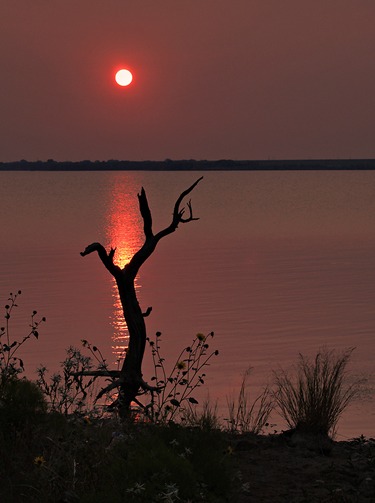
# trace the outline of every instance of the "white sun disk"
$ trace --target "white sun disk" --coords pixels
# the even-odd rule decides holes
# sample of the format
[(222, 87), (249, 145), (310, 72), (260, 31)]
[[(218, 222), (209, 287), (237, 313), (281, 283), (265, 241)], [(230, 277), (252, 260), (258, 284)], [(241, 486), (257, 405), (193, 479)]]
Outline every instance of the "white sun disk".
[(133, 77), (131, 72), (129, 70), (125, 69), (121, 69), (116, 73), (115, 78), (117, 84), (124, 87), (129, 85), (132, 81)]

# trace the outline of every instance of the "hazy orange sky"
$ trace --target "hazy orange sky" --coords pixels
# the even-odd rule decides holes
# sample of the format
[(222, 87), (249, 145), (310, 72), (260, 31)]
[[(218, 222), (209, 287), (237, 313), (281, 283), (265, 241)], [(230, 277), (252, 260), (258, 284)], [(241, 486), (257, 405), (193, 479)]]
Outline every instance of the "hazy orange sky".
[[(125, 159), (133, 160), (198, 159), (375, 158), (375, 0), (0, 0), (0, 161), (31, 160), (92, 160)], [(134, 80), (130, 87), (121, 88), (114, 83), (114, 73), (120, 66), (133, 70)]]

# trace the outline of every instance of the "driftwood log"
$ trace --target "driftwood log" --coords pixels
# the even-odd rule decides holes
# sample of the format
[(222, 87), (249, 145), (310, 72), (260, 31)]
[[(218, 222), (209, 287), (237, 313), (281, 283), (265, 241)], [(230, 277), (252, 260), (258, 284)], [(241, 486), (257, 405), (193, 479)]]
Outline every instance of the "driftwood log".
[(142, 365), (147, 335), (145, 322), (144, 318), (151, 313), (151, 306), (143, 313), (136, 296), (135, 283), (135, 278), (144, 262), (149, 258), (162, 238), (174, 232), (181, 223), (187, 223), (197, 219), (193, 215), (191, 200), (186, 203), (188, 213), (182, 204), (185, 197), (193, 190), (203, 177), (201, 177), (179, 195), (174, 206), (172, 220), (169, 226), (154, 234), (152, 227), (152, 218), (144, 187), (138, 195), (139, 207), (143, 222), (145, 240), (143, 245), (133, 256), (129, 262), (122, 268), (115, 264), (114, 260), (116, 248), (111, 248), (108, 253), (102, 244), (97, 242), (88, 245), (81, 255), (85, 256), (93, 252), (97, 252), (103, 264), (115, 279), (117, 286), (125, 320), (128, 328), (129, 338), (129, 344), (122, 367), (120, 371), (106, 371), (86, 372), (85, 375), (105, 376), (113, 379), (112, 383), (99, 393), (98, 398), (113, 389), (118, 388), (118, 398), (116, 402), (120, 415), (124, 417), (129, 413), (132, 401), (138, 403), (137, 396), (146, 391), (155, 391), (159, 389), (150, 386), (144, 381), (142, 373)]

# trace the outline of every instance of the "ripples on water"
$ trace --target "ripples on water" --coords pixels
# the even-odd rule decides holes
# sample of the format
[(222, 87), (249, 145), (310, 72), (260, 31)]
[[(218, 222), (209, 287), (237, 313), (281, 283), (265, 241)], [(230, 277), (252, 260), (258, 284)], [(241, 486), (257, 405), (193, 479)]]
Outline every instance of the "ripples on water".
[[(165, 237), (143, 268), (136, 283), (142, 308), (153, 307), (152, 315), (147, 319), (149, 334), (161, 330), (165, 355), (170, 363), (197, 332), (215, 331), (214, 347), (221, 353), (208, 370), (208, 384), (211, 400), (218, 398), (224, 416), (226, 398), (240, 383), (241, 375), (249, 366), (253, 367), (254, 395), (270, 377), (272, 368), (287, 367), (296, 361), (299, 352), (313, 356), (322, 345), (339, 349), (356, 346), (352, 367), (355, 374), (369, 376), (373, 383), (375, 279), (374, 259), (375, 245), (375, 173), (371, 172), (219, 172), (206, 174), (192, 194), (193, 210), (200, 220), (182, 226), (172, 235)], [(48, 318), (38, 341), (29, 343), (24, 356), (29, 374), (41, 361), (55, 371), (64, 356), (64, 349), (70, 344), (78, 346), (82, 337), (99, 346), (109, 361), (114, 362), (127, 342), (127, 335), (114, 282), (95, 254), (82, 258), (78, 253), (94, 240), (115, 248), (117, 262), (123, 266), (142, 242), (143, 231), (138, 209), (137, 194), (143, 184), (147, 192), (156, 231), (169, 224), (176, 197), (202, 173), (126, 173), (26, 173), (1, 173), (1, 198), (2, 232), (0, 292), (4, 302), (9, 291), (23, 289), (19, 310), (13, 321), (14, 330), (21, 334), (29, 322), (28, 315), (35, 308)], [(344, 417), (338, 432), (344, 436), (373, 434), (374, 400), (370, 399), (357, 404)], [(151, 374), (151, 360), (146, 356), (144, 370), (146, 380)]]

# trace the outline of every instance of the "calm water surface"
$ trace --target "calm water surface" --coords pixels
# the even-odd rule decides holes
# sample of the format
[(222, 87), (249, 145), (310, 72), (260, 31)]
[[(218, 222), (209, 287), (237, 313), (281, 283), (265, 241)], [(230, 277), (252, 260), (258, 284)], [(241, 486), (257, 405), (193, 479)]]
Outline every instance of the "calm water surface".
[[(272, 378), (272, 370), (291, 366), (301, 353), (312, 356), (323, 346), (340, 350), (356, 346), (351, 367), (354, 375), (368, 377), (370, 387), (374, 385), (375, 321), (375, 172), (216, 172), (204, 173), (204, 178), (192, 194), (194, 213), (200, 220), (181, 225), (175, 233), (163, 239), (153, 255), (140, 271), (137, 287), (142, 308), (153, 307), (152, 315), (147, 320), (149, 335), (161, 330), (165, 358), (172, 364), (182, 348), (188, 345), (197, 332), (216, 332), (212, 348), (221, 351), (207, 371), (207, 386), (202, 393), (219, 402), (219, 411), (226, 416), (226, 398), (237, 389), (243, 373), (249, 366), (253, 367), (251, 392), (255, 395)], [(30, 377), (40, 362), (55, 371), (70, 344), (78, 346), (83, 338), (99, 346), (109, 361), (113, 362), (126, 341), (126, 332), (112, 278), (95, 254), (82, 258), (79, 253), (90, 243), (98, 240), (108, 247), (115, 246), (117, 262), (124, 265), (143, 241), (142, 224), (138, 210), (137, 193), (143, 185), (147, 193), (156, 231), (168, 225), (176, 197), (203, 173), (189, 172), (84, 172), (70, 173), (30, 172), (14, 173), (4, 172), (0, 174), (1, 253), (0, 295), (5, 305), (9, 292), (22, 289), (18, 310), (12, 321), (13, 333), (20, 337), (25, 333), (31, 311), (36, 309), (48, 318), (38, 341), (31, 341), (22, 351)], [(339, 426), (338, 438), (375, 434), (375, 400), (371, 395), (362, 399), (346, 412)], [(150, 377), (152, 368), (148, 355), (143, 366), (146, 380)], [(284, 426), (280, 418), (274, 417), (277, 430)]]

